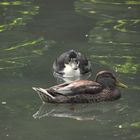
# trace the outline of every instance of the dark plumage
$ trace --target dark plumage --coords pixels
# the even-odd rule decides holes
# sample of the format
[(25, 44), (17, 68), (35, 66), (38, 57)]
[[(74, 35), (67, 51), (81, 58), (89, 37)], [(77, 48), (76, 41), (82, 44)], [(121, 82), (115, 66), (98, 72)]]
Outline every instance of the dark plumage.
[(37, 88), (33, 87), (33, 88), (38, 94), (42, 100), (43, 102), (60, 103), (88, 103), (104, 101), (112, 101), (120, 98), (121, 97), (121, 93), (119, 89), (116, 87), (119, 86), (125, 88), (127, 86), (118, 81), (112, 73), (107, 71), (102, 71), (98, 73), (97, 73), (95, 81), (85, 80), (79, 80), (68, 83), (65, 83), (58, 85), (45, 89), (41, 88)]
[(68, 77), (79, 76), (83, 74), (85, 74), (91, 71), (91, 65), (90, 63), (84, 55), (79, 52), (78, 52), (74, 50), (70, 50), (68, 51), (63, 53), (55, 60), (53, 64), (53, 68), (54, 72), (64, 76), (64, 77)]

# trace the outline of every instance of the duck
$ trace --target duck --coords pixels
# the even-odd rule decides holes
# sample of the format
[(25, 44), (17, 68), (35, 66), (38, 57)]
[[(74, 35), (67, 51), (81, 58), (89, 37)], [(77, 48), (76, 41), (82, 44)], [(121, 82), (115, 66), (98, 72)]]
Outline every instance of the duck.
[(57, 58), (56, 59), (53, 64), (53, 67), (54, 73), (61, 75), (59, 76), (68, 77), (78, 77), (87, 73), (91, 71), (91, 65), (90, 61), (85, 57), (87, 56), (85, 56), (79, 52), (72, 49), (63, 53)]
[(113, 101), (119, 99), (121, 96), (121, 92), (119, 88), (117, 87), (127, 88), (127, 86), (119, 81), (112, 72), (108, 71), (101, 71), (96, 74), (95, 81), (91, 80), (76, 80), (68, 83), (64, 83), (50, 87), (51, 88), (39, 88), (33, 87), (33, 91), (34, 89), (36, 91), (43, 102), (44, 103), (48, 102), (51, 103), (62, 103), (60, 104), (69, 103), (92, 103), (104, 101)]

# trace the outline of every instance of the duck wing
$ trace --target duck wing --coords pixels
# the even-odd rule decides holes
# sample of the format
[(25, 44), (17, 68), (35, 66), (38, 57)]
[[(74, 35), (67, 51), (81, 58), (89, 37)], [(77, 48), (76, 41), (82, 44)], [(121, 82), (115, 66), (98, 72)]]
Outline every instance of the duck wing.
[(52, 87), (55, 92), (63, 95), (69, 95), (84, 94), (95, 94), (101, 91), (102, 90), (102, 86), (98, 83), (93, 81), (85, 80), (79, 80), (77, 81), (76, 81), (69, 83), (64, 84), (60, 86), (59, 85), (57, 86)]

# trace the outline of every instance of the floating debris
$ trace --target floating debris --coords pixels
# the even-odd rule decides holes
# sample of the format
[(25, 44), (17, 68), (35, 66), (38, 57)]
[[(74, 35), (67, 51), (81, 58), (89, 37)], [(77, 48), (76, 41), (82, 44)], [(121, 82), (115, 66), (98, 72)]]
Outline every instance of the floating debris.
[(3, 104), (1, 105), (4, 105), (8, 103), (5, 101), (0, 102)]

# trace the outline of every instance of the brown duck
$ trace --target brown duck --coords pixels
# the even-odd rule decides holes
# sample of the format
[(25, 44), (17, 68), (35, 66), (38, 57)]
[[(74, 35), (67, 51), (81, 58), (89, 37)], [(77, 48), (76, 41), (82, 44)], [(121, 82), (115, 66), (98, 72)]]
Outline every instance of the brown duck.
[(121, 97), (121, 93), (119, 89), (117, 87), (127, 88), (127, 86), (122, 83), (118, 80), (116, 78), (111, 72), (107, 71), (100, 71), (96, 76), (95, 81), (87, 80), (79, 80), (54, 86), (46, 89), (33, 87), (33, 88), (38, 94), (42, 100), (43, 102), (58, 103), (91, 103), (105, 101), (111, 101), (119, 99)]

